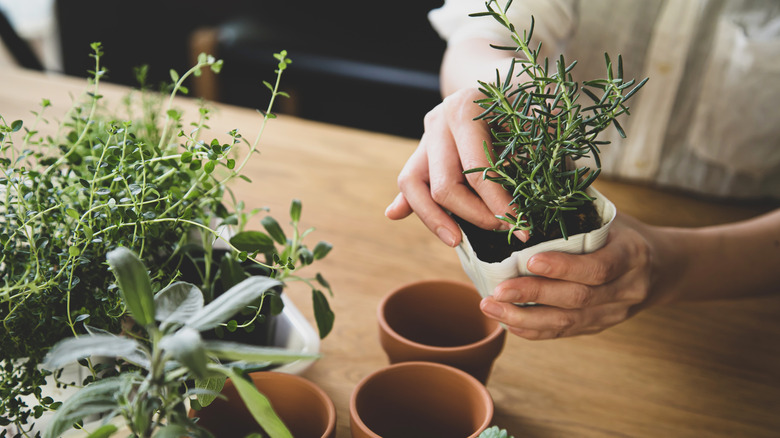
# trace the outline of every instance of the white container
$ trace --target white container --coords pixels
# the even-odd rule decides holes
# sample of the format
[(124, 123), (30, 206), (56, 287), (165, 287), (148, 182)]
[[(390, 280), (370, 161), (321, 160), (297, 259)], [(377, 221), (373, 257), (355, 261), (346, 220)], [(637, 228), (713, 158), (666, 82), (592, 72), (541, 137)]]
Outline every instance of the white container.
[[(281, 296), (284, 304), (282, 312), (276, 316), (276, 325), (273, 345), (298, 353), (315, 355), (319, 353), (320, 345), (320, 339), (318, 333), (284, 292)], [(314, 363), (316, 359), (302, 359), (287, 363), (273, 369), (275, 371), (296, 374), (301, 374), (305, 371)]]
[(513, 253), (507, 258), (500, 262), (490, 263), (480, 260), (472, 248), (467, 236), (461, 230), (462, 238), (461, 243), (456, 250), (464, 270), (477, 289), (483, 297), (491, 296), (496, 286), (504, 281), (515, 277), (532, 275), (527, 268), (528, 260), (535, 254), (548, 251), (556, 251), (577, 254), (582, 254), (592, 252), (600, 248), (605, 244), (610, 226), (616, 215), (616, 206), (596, 190), (590, 186), (586, 191), (590, 196), (595, 198), (594, 205), (602, 220), (602, 226), (588, 233), (572, 235), (565, 239), (561, 238), (544, 242), (538, 244)]

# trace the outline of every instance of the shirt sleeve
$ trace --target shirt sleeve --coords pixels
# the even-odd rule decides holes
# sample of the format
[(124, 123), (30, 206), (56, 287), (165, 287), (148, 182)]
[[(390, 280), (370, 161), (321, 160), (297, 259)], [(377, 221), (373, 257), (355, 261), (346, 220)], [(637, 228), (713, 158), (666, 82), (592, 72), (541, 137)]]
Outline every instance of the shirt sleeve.
[[(442, 6), (429, 12), (428, 17), (433, 28), (449, 44), (454, 44), (460, 41), (478, 38), (487, 39), (495, 44), (508, 45), (513, 44), (508, 30), (490, 16), (470, 17), (469, 14), (486, 11), (484, 0), (445, 0)], [(515, 0), (507, 12), (508, 19), (520, 32), (530, 28), (532, 15), (534, 20), (534, 41), (541, 41), (549, 47), (561, 47), (572, 34), (576, 26), (576, 10), (574, 0)]]

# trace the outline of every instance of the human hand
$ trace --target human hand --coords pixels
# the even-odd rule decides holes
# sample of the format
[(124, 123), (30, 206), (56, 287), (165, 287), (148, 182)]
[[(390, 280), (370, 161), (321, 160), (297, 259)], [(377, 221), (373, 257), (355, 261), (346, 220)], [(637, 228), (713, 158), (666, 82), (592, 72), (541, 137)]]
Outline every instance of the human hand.
[[(546, 252), (535, 255), (528, 262), (528, 269), (537, 276), (518, 277), (503, 282), (497, 286), (493, 296), (483, 299), (481, 306), (483, 313), (505, 324), (510, 332), (520, 337), (535, 340), (596, 333), (624, 321), (660, 297), (653, 296), (657, 286), (657, 259), (652, 241), (653, 229), (631, 217), (619, 214), (611, 226), (606, 246), (590, 254), (576, 255), (559, 252)], [(535, 302), (543, 306), (518, 307), (514, 303)]]
[[(406, 163), (398, 177), (399, 194), (387, 208), (385, 213), (388, 218), (395, 220), (403, 219), (414, 212), (426, 226), (446, 244), (454, 247), (460, 243), (461, 233), (456, 223), (445, 211), (449, 211), (467, 221), (484, 229), (508, 229), (508, 224), (494, 217), (508, 212), (511, 197), (500, 185), (483, 179), (481, 173), (463, 174), (464, 170), (488, 165), (482, 142), (491, 140), (487, 123), (472, 120), (483, 111), (474, 101), (484, 96), (477, 88), (460, 90), (450, 95), (426, 115), (424, 122), (424, 133), (417, 148)], [(516, 235), (524, 242), (529, 237), (526, 231), (516, 231)]]

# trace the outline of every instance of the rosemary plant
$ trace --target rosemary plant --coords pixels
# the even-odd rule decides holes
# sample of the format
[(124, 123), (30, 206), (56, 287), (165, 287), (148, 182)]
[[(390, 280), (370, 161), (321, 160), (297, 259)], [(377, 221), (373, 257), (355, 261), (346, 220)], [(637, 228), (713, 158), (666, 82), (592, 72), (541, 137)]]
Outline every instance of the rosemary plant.
[[(276, 220), (267, 214), (259, 223), (266, 232), (249, 230), (249, 221), (263, 210), (247, 210), (231, 191), (228, 183), (237, 178), (250, 179), (241, 172), (256, 150), (276, 99), (287, 95), (279, 88), (281, 76), (291, 61), (284, 51), (275, 55), (278, 62), (276, 82), (264, 84), (272, 93), (255, 141), (247, 141), (237, 129), (231, 130), (227, 141), (201, 139), (208, 128), (210, 109), (202, 103), (196, 118), (186, 129), (182, 112), (175, 107), (175, 95), (188, 93), (184, 81), (208, 68), (218, 73), (223, 62), (203, 53), (195, 66), (181, 75), (172, 70), (167, 98), (145, 86), (145, 68), (137, 69), (141, 91), (127, 95), (124, 117), (109, 111), (98, 86), (107, 73), (101, 64), (102, 46), (93, 43), (94, 70), (84, 97), (77, 99), (52, 136), (41, 134), (39, 130), (51, 101), (44, 99), (29, 128), (20, 120), (8, 121), (0, 115), (0, 262), (0, 427), (14, 423), (26, 436), (36, 418), (60, 405), (41, 390), (47, 379), (64, 385), (39, 366), (47, 350), (61, 339), (78, 334), (81, 322), (116, 333), (126, 309), (105, 266), (106, 254), (119, 246), (132, 249), (151, 270), (152, 289), (159, 290), (180, 279), (184, 265), (195, 265), (195, 275), (186, 279), (201, 288), (207, 301), (251, 275), (264, 275), (282, 282), (300, 280), (312, 288), (315, 315), (321, 338), (329, 334), (334, 318), (323, 290), (330, 292), (330, 287), (320, 273), (310, 278), (297, 275), (297, 269), (325, 256), (332, 246), (322, 241), (311, 250), (302, 242), (311, 230), (299, 231), (302, 204), (294, 200), (290, 211), (293, 236), (285, 236)], [(228, 331), (250, 330), (262, 320), (260, 300), (250, 304), (246, 318), (226, 321), (219, 326)], [(103, 369), (87, 363), (92, 379), (115, 372), (113, 367)], [(281, 301), (269, 290), (265, 302), (280, 312)], [(223, 238), (220, 225), (234, 226), (235, 235)], [(213, 244), (219, 240), (228, 251), (218, 258)], [(21, 397), (30, 395), (38, 402), (31, 405)]]
[[(480, 90), (486, 97), (476, 101), (485, 111), (475, 119), (485, 121), (491, 126), (492, 146), (485, 142), (484, 149), (489, 163), (487, 167), (468, 169), (464, 173), (482, 172), (483, 178), (501, 184), (512, 196), (511, 211), (498, 218), (510, 224), (509, 238), (515, 230), (527, 230), (545, 235), (559, 231), (563, 238), (569, 237), (565, 216), (593, 200), (585, 191), (600, 174), (599, 146), (609, 142), (598, 139), (599, 134), (612, 124), (623, 138), (626, 134), (616, 118), (630, 111), (626, 103), (647, 81), (624, 80), (622, 58), (618, 57), (617, 70), (606, 53), (606, 78), (577, 83), (571, 75), (577, 61), (567, 64), (562, 55), (552, 66), (548, 59), (540, 60), (541, 44), (532, 49), (530, 45), (534, 24), (532, 16), (530, 30), (519, 33), (505, 14), (511, 4), (509, 0), (502, 9), (495, 0), (486, 3), (487, 11), (470, 15), (492, 17), (510, 32), (515, 47), (492, 46), (497, 49), (517, 52), (504, 79), (497, 73), (494, 83), (479, 82)], [(586, 156), (594, 157), (596, 168), (578, 167), (573, 163)], [(593, 102), (581, 104), (580, 91)]]

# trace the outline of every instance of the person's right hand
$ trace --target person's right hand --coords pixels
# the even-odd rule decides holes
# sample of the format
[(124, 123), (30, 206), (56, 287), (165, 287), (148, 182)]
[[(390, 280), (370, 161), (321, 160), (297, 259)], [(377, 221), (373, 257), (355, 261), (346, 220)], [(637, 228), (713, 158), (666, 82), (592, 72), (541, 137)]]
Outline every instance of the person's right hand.
[[(424, 133), (417, 148), (406, 163), (398, 177), (398, 185), (400, 192), (386, 210), (386, 217), (395, 220), (403, 219), (414, 212), (426, 226), (446, 244), (454, 247), (460, 243), (461, 233), (456, 223), (445, 211), (449, 211), (467, 221), (484, 229), (508, 229), (508, 224), (496, 218), (496, 215), (504, 215), (510, 208), (511, 196), (498, 184), (483, 179), (481, 173), (462, 174), (464, 170), (487, 166), (488, 162), (484, 151), (483, 142), (490, 144), (490, 132), (486, 122), (473, 120), (483, 111), (474, 101), (484, 96), (477, 88), (459, 90), (445, 98), (442, 102), (427, 114), (424, 120)], [(524, 242), (528, 237), (527, 231), (517, 231), (516, 235)]]

